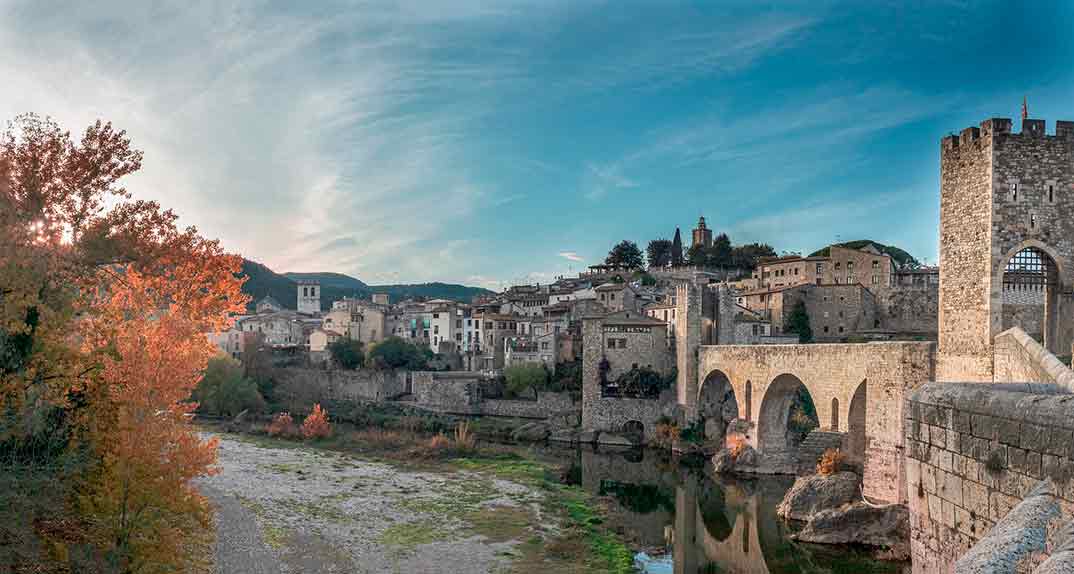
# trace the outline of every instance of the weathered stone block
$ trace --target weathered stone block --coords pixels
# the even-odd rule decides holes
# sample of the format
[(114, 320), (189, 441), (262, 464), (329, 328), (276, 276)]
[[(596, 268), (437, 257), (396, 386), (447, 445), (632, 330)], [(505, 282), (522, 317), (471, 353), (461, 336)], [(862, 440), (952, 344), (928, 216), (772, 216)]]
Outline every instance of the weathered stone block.
[(998, 438), (1000, 442), (1017, 447), (1020, 446), (1020, 438), (1021, 426), (1018, 421), (1014, 421), (1006, 419), (999, 419), (997, 426)]
[(1021, 423), (1021, 441), (1020, 446), (1025, 449), (1040, 452), (1044, 452), (1047, 440), (1043, 427), (1035, 424), (1027, 423)]
[(991, 416), (985, 415), (975, 414), (971, 416), (972, 434), (977, 437), (992, 440), (997, 438), (997, 420)]

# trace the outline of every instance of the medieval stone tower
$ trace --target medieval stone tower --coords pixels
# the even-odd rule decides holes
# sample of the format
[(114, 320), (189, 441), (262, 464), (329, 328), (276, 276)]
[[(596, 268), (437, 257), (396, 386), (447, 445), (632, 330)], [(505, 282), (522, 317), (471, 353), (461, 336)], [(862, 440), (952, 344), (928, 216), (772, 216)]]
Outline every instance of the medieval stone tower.
[(712, 230), (707, 227), (704, 216), (700, 217), (700, 218), (696, 228), (692, 231), (692, 245), (701, 245), (705, 247), (711, 247), (713, 243), (712, 234)]
[(315, 281), (298, 281), (297, 294), (297, 310), (301, 313), (316, 314), (321, 312), (320, 295), (320, 289), (319, 282)]
[(1057, 121), (1055, 135), (1047, 135), (1044, 120), (1023, 119), (1021, 133), (1012, 133), (1011, 119), (993, 118), (941, 140), (941, 190), (939, 332), (936, 378), (940, 381), (993, 381), (993, 337), (1016, 325), (1042, 342), (1054, 355), (1069, 355), (1074, 334), (1074, 298), (1071, 291), (1074, 260), (1074, 122)]

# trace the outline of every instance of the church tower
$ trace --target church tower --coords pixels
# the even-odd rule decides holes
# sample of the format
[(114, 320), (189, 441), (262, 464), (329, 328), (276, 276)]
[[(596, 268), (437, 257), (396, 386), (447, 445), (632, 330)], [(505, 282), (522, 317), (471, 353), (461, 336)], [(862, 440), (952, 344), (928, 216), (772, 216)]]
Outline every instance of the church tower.
[(298, 294), (297, 301), (297, 309), (299, 313), (318, 314), (321, 312), (320, 296), (320, 286), (318, 281), (299, 280), (297, 287)]
[(712, 246), (712, 231), (706, 227), (705, 219), (702, 215), (699, 220), (697, 227), (693, 230), (692, 245), (702, 245), (707, 248)]

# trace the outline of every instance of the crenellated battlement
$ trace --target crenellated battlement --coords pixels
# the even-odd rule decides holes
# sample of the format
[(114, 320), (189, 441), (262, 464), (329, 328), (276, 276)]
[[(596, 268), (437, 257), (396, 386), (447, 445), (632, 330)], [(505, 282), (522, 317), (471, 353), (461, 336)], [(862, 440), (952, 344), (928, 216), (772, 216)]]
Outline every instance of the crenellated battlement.
[(1023, 119), (1020, 133), (1012, 132), (1013, 121), (1008, 118), (991, 118), (983, 121), (979, 127), (968, 127), (964, 129), (957, 135), (947, 135), (942, 140), (942, 149), (946, 151), (968, 146), (983, 138), (989, 138), (996, 135), (1005, 135), (1010, 137), (1055, 138), (1074, 142), (1074, 121), (1059, 120), (1055, 122), (1055, 131), (1053, 135), (1049, 135), (1046, 130), (1046, 121), (1041, 119)]

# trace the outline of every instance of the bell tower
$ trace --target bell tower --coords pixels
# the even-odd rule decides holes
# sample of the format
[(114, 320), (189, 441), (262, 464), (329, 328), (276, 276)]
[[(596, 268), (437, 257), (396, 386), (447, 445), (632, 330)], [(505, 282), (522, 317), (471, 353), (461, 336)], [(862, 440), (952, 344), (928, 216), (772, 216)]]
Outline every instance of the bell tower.
[(705, 218), (701, 215), (697, 227), (693, 230), (692, 241), (692, 245), (702, 245), (705, 247), (711, 247), (713, 242), (711, 229), (708, 229), (706, 225)]

